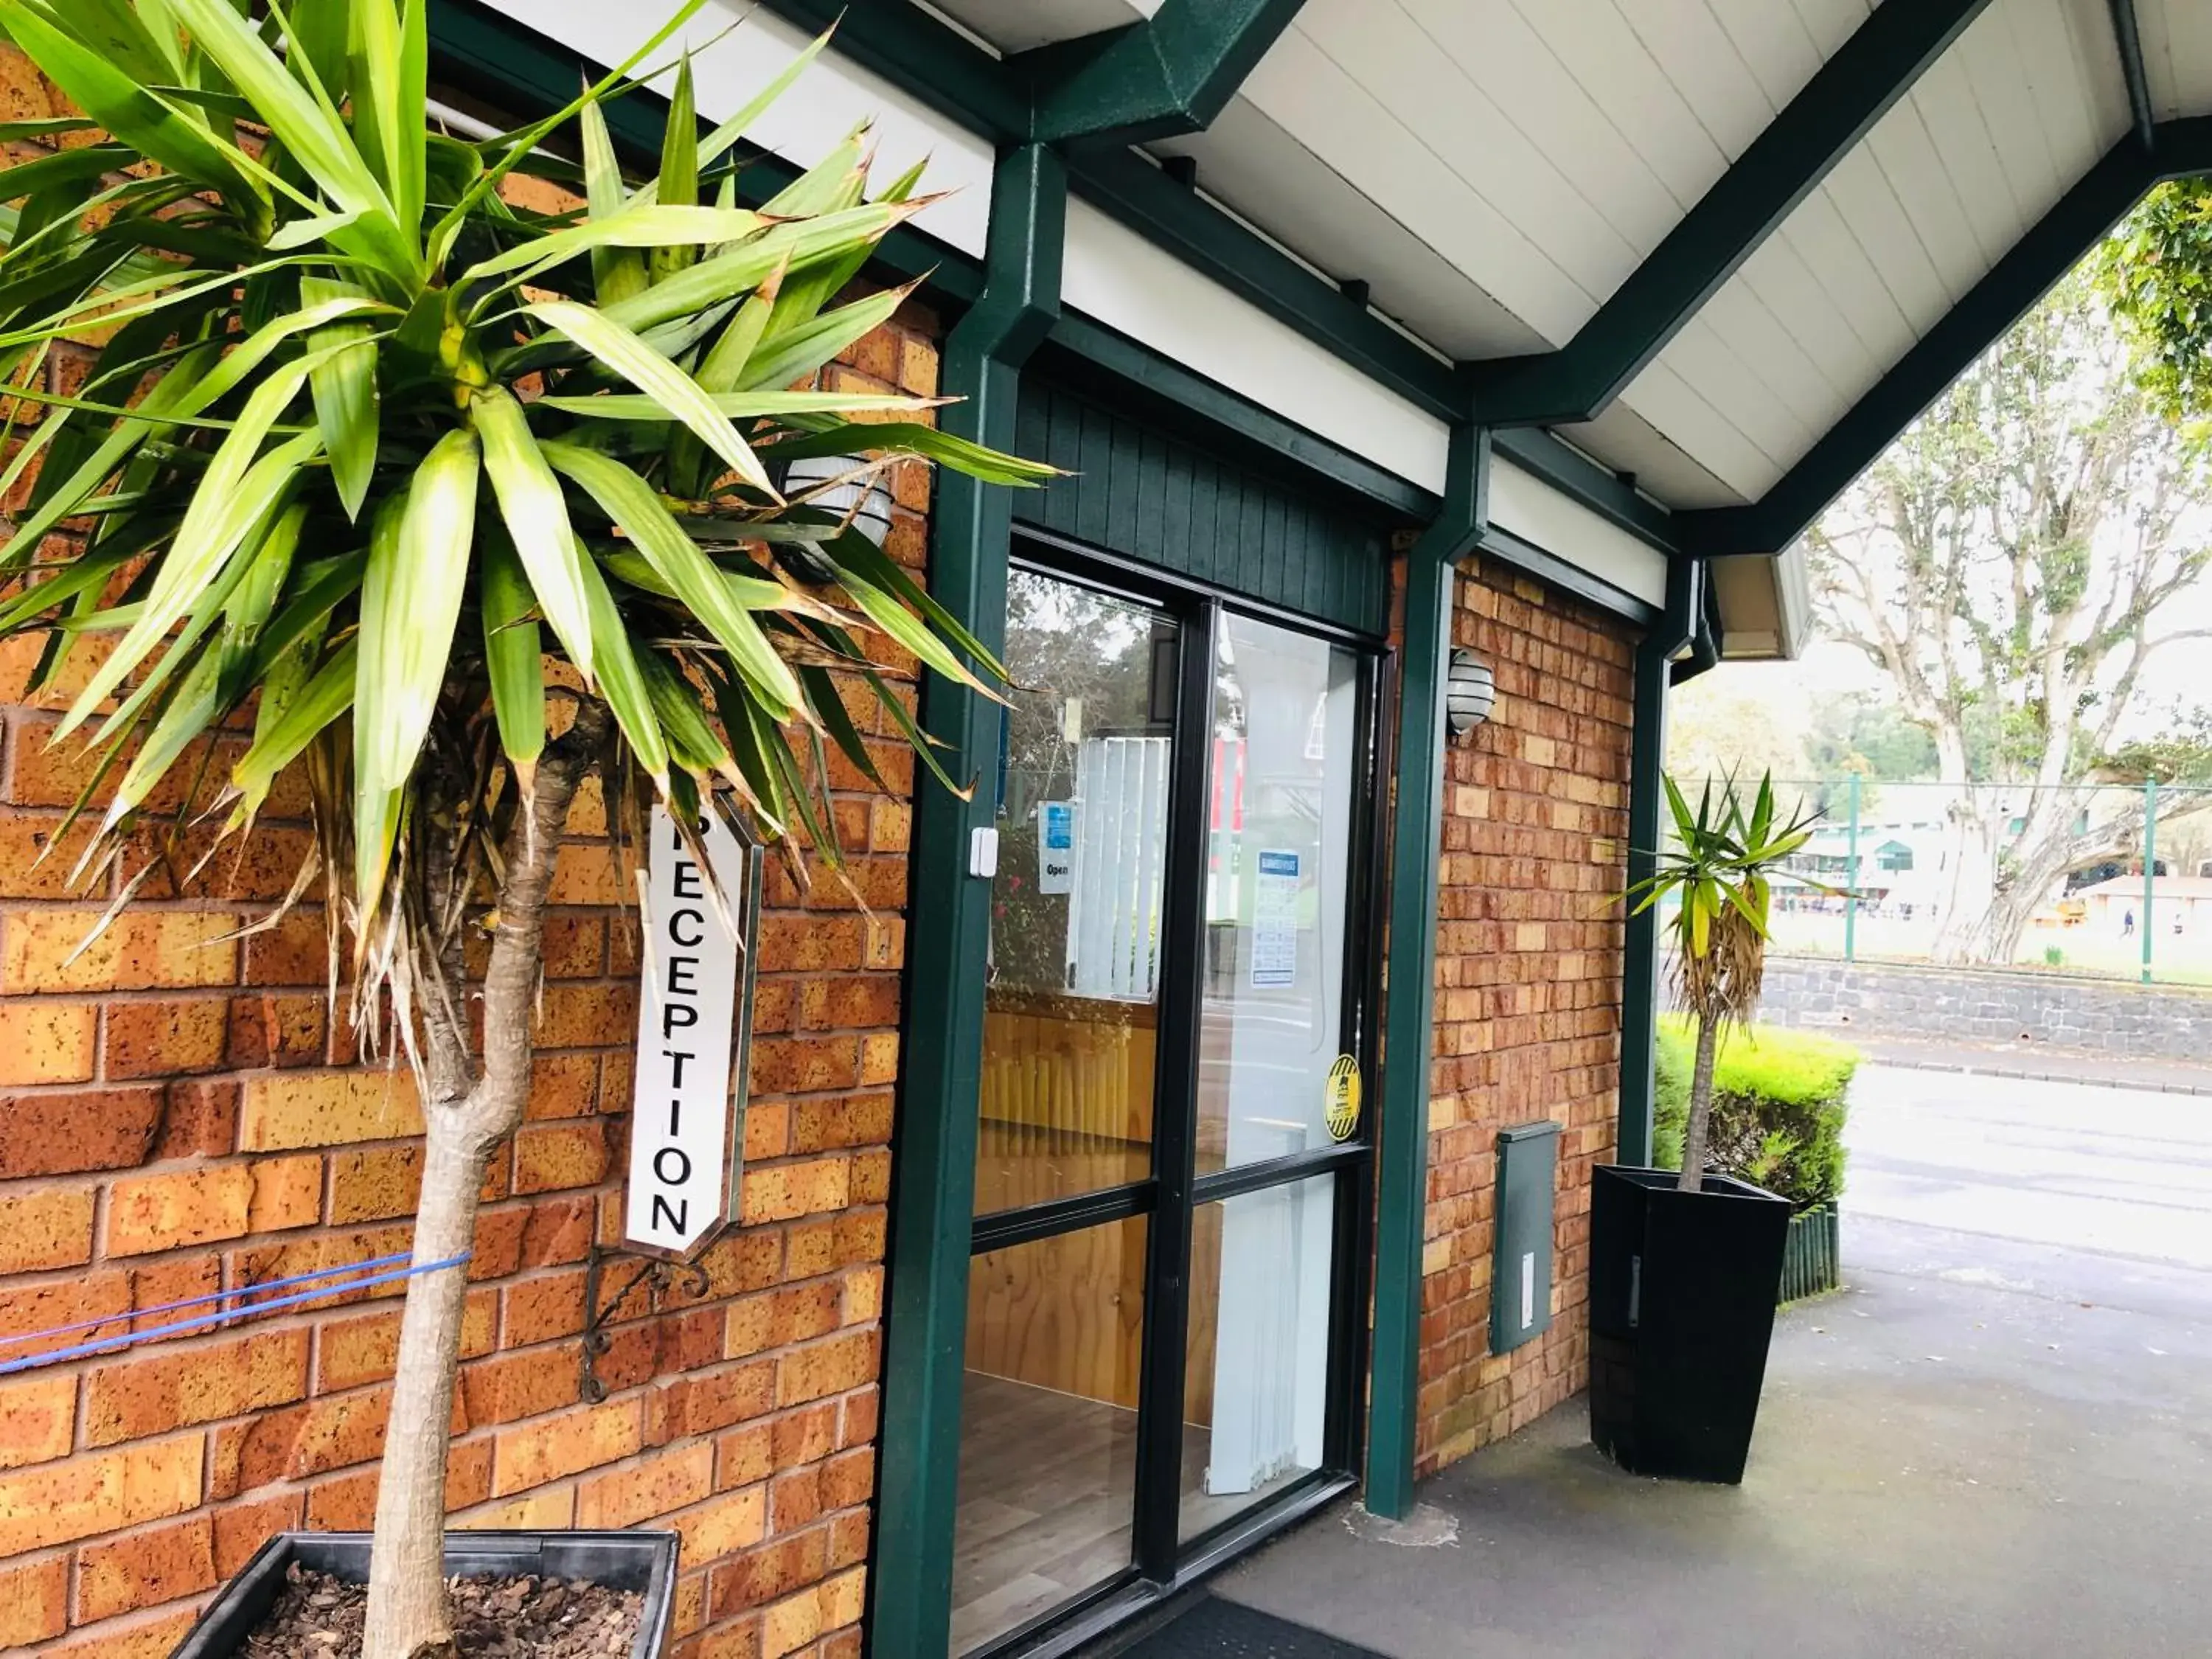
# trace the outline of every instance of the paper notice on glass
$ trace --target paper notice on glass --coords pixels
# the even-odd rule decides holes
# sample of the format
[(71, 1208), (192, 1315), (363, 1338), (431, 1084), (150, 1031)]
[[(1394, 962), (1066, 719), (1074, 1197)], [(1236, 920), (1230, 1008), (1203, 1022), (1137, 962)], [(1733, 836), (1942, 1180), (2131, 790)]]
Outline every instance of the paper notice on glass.
[(1294, 986), (1297, 977), (1301, 855), (1295, 851), (1264, 850), (1257, 854), (1249, 981), (1253, 988), (1281, 988)]
[(1069, 801), (1046, 801), (1038, 805), (1039, 846), (1036, 890), (1046, 895), (1064, 895), (1072, 891), (1075, 841), (1075, 805)]

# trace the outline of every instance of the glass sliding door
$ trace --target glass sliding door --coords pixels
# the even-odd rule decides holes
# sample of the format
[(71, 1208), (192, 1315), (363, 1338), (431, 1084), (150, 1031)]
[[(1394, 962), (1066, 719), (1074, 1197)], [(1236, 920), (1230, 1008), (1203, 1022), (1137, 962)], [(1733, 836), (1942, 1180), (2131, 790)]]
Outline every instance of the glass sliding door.
[(1375, 659), (1354, 641), (1242, 612), (1223, 600), (1071, 553), (1064, 563), (1018, 563), (1010, 577), (1006, 657), (1012, 684), (995, 790), (1000, 835), (981, 1066), (950, 1654), (1011, 1654), (1091, 1607), (1161, 1593), (1208, 1544), (1350, 1468), (1368, 1163), (1359, 1091), (1369, 1064)]

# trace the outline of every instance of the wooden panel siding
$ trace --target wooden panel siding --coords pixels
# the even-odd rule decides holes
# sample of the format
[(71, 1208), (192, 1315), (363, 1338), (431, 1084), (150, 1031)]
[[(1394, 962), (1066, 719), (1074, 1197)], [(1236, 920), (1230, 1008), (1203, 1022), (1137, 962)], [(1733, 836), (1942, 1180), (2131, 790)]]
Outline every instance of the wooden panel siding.
[(1042, 528), (1308, 616), (1379, 635), (1386, 623), (1387, 573), (1382, 532), (1324, 503), (1299, 495), (1190, 445), (1161, 436), (1073, 392), (1034, 379), (1024, 386), (1016, 449), (1066, 469), (1071, 475), (1018, 501), (1017, 518)]

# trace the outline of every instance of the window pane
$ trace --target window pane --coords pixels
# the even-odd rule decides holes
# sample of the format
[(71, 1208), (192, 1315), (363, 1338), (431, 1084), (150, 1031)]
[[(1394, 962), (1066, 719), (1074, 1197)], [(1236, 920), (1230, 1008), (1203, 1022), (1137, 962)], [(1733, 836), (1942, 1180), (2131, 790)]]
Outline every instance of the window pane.
[(1071, 584), (1018, 569), (1010, 578), (1006, 661), (1012, 683), (1000, 787), (1000, 860), (993, 887), (993, 922), (980, 1111), (975, 1212), (981, 1215), (1141, 1180), (1150, 1172), (1160, 915), (1164, 893), (1178, 631), (1170, 617)]
[(1325, 1176), (1207, 1204), (1194, 1213), (1180, 1536), (1188, 1540), (1271, 1498), (1322, 1463), (1330, 1328), (1335, 1176)]
[(1206, 990), (1202, 1022), (1197, 1165), (1200, 1174), (1328, 1146), (1334, 1138), (1327, 1117), (1329, 1073), (1339, 1055), (1357, 725), (1358, 660), (1351, 651), (1264, 623), (1231, 615), (1226, 619), (1216, 682)]
[(971, 1265), (954, 1563), (952, 1653), (974, 1650), (1094, 1587), (1130, 1565), (1135, 1477), (1137, 1395), (1142, 1344), (1146, 1221), (1133, 1218), (977, 1255)]

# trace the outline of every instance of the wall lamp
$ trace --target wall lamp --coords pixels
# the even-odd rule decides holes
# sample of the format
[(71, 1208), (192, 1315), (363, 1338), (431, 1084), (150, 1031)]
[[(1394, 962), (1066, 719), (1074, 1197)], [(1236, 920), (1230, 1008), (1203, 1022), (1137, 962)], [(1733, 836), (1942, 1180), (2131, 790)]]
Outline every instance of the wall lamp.
[(858, 455), (796, 459), (787, 465), (781, 487), (786, 497), (807, 496), (806, 505), (843, 519), (849, 517), (852, 526), (879, 548), (884, 544), (892, 526), (891, 501), (880, 470), (858, 478), (848, 477), (872, 465)]
[(1488, 720), (1496, 700), (1495, 680), (1492, 669), (1471, 651), (1455, 648), (1449, 658), (1446, 700), (1449, 732), (1456, 740)]

